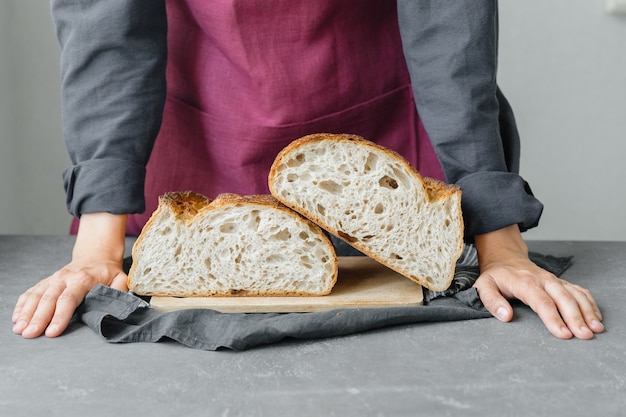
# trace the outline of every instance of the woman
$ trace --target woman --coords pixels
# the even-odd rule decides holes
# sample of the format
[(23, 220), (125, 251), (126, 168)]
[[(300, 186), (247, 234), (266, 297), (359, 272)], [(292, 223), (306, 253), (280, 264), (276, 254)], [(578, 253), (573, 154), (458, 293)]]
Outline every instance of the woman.
[(457, 184), (462, 187), (466, 238), (477, 246), (481, 273), (475, 285), (486, 308), (502, 321), (510, 321), (514, 313), (507, 299), (516, 297), (533, 308), (556, 338), (589, 338), (603, 330), (600, 311), (588, 291), (559, 279), (531, 262), (520, 232), (537, 225), (543, 207), (519, 174), (519, 142), (512, 111), (496, 84), (497, 52), (497, 2), (385, 1), (271, 1), (133, 0), (82, 1), (52, 0), (52, 8), (62, 52), (64, 134), (73, 165), (64, 175), (69, 211), (80, 219), (71, 263), (25, 292), (18, 300), (13, 316), (14, 332), (27, 338), (60, 335), (87, 292), (99, 282), (126, 291), (126, 277), (121, 268), (125, 233), (137, 234), (156, 206), (156, 197), (166, 191), (191, 189), (213, 197), (220, 192), (247, 194), (267, 192), (266, 174), (276, 153), (293, 139), (312, 132), (353, 132), (399, 152), (423, 174)]

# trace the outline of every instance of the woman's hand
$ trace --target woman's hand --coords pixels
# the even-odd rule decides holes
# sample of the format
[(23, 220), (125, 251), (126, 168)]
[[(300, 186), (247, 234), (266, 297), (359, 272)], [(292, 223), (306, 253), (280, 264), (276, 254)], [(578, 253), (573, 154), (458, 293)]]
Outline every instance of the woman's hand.
[(59, 336), (66, 329), (74, 312), (91, 289), (98, 284), (104, 284), (123, 291), (127, 291), (127, 277), (122, 270), (126, 216), (103, 213), (91, 213), (82, 216), (79, 229), (70, 263), (49, 277), (42, 280), (19, 297), (13, 312), (13, 332), (27, 338), (34, 338), (44, 334), (49, 337)]
[(601, 313), (589, 291), (559, 278), (530, 261), (528, 257), (528, 249), (516, 224), (496, 231), (475, 237), (475, 242), (478, 253), (481, 274), (474, 285), (485, 307), (500, 320), (507, 322), (513, 318), (513, 310), (507, 299), (517, 299), (525, 303), (536, 312), (552, 334), (559, 338), (568, 339), (574, 336), (583, 339), (589, 339), (604, 330)]

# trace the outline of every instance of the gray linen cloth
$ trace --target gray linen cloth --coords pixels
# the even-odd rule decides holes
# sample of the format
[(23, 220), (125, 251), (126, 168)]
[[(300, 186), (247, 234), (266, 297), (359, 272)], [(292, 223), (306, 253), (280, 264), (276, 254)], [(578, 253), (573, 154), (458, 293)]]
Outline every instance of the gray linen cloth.
[[(222, 313), (207, 309), (194, 309), (160, 313), (151, 308), (148, 302), (143, 298), (100, 285), (91, 290), (77, 310), (75, 317), (110, 343), (153, 342), (170, 339), (189, 347), (205, 350), (216, 350), (221, 349), (244, 350), (289, 339), (311, 339), (341, 336), (391, 326), (429, 322), (465, 320), (491, 317), (490, 313), (485, 309), (472, 285), (478, 276), (478, 267), (474, 246), (466, 245), (463, 254), (457, 263), (454, 280), (449, 289), (443, 292), (424, 291), (425, 306), (415, 307), (355, 309), (338, 309), (329, 311), (308, 313)], [(570, 265), (571, 257), (557, 257), (531, 253), (531, 260), (558, 276)], [(346, 248), (337, 247), (339, 255), (359, 255)], [(129, 268), (131, 260), (127, 259), (125, 267)]]

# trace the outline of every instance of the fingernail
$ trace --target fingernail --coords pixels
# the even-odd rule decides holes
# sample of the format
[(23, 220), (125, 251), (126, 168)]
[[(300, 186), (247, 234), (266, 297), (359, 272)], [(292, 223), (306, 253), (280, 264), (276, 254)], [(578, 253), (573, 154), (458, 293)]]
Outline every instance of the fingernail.
[(59, 326), (55, 324), (52, 324), (48, 326), (46, 330), (46, 334), (56, 334), (58, 330)]
[(497, 309), (496, 314), (497, 318), (503, 321), (506, 320), (506, 319), (508, 312), (506, 308), (501, 306)]
[(16, 333), (20, 333), (23, 331), (27, 324), (26, 321), (22, 320), (21, 320), (14, 324), (12, 331)]
[(594, 328), (599, 330), (603, 330), (604, 328), (603, 324), (600, 321), (596, 320), (592, 320), (591, 325)]
[(580, 329), (582, 332), (591, 333), (593, 334), (593, 332), (586, 326), (581, 326)]
[(564, 326), (560, 328), (561, 333), (565, 336), (570, 337), (574, 336), (573, 335), (571, 331), (565, 326)]

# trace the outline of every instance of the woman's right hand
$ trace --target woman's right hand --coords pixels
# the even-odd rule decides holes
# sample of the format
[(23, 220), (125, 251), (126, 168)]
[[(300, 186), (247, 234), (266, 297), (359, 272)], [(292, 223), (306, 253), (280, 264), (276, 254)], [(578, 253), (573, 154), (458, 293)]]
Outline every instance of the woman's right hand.
[(13, 333), (20, 334), (25, 338), (34, 338), (44, 334), (49, 337), (59, 336), (67, 327), (75, 311), (90, 290), (98, 284), (103, 284), (122, 291), (127, 291), (127, 277), (122, 268), (125, 245), (125, 235), (126, 215), (115, 215), (107, 213), (90, 213), (82, 216), (70, 263), (24, 292), (18, 299), (12, 315)]

